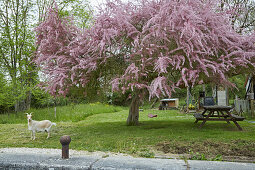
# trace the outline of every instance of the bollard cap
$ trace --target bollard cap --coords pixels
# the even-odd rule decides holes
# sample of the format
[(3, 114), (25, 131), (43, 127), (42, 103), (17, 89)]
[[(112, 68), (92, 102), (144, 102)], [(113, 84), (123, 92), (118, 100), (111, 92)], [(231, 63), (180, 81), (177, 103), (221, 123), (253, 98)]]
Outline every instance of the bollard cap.
[(60, 143), (63, 145), (70, 145), (68, 144), (72, 141), (71, 140), (70, 136), (66, 135), (62, 136), (60, 139)]

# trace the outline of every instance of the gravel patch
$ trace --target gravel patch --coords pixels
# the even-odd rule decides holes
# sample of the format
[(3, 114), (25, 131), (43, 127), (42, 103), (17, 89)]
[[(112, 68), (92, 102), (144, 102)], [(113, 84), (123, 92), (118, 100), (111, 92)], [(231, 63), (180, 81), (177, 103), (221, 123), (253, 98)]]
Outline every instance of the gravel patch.
[[(26, 154), (37, 154), (54, 155), (60, 155), (62, 154), (62, 150), (60, 149), (54, 149), (36, 148), (0, 148), (0, 153), (9, 153)], [(95, 151), (97, 152), (79, 151), (70, 149), (69, 151), (69, 155), (72, 156), (91, 156), (108, 157), (123, 156), (132, 157), (132, 156), (125, 154), (119, 153), (105, 152)]]

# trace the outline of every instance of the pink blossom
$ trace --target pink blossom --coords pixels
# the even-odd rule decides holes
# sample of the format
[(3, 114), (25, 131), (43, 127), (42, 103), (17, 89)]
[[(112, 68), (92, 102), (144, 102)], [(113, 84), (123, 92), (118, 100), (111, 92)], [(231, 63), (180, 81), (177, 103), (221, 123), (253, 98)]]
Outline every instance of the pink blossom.
[(175, 89), (182, 85), (189, 86), (193, 86), (202, 82), (211, 82), (217, 84), (224, 84), (232, 86), (227, 77), (235, 74), (254, 70), (255, 62), (254, 58), (255, 54), (255, 33), (248, 35), (241, 35), (235, 32), (231, 24), (231, 16), (228, 11), (222, 11), (218, 9), (217, 1), (185, 0), (141, 0), (125, 3), (120, 1), (109, 0), (106, 4), (106, 8), (102, 8), (94, 19), (94, 23), (92, 27), (82, 32), (72, 24), (72, 20), (65, 18), (60, 18), (56, 9), (50, 8), (47, 14), (46, 20), (36, 28), (38, 49), (35, 61), (49, 77), (48, 88), (52, 94), (60, 93), (65, 95), (68, 91), (68, 88), (77, 84), (84, 86), (89, 82), (95, 71), (101, 72), (100, 76), (105, 76), (101, 69), (105, 67), (107, 69), (113, 69), (112, 65), (116, 65), (120, 67), (120, 71), (112, 76), (112, 90), (120, 91), (124, 92), (129, 89), (133, 90), (138, 89), (146, 89), (150, 92), (150, 97), (160, 97), (161, 94), (171, 96)]

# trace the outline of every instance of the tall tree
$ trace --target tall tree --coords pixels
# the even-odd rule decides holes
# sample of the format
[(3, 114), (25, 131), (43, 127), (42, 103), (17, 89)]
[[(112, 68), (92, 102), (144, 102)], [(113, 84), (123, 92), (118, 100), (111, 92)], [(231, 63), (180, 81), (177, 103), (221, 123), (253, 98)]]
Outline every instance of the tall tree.
[(15, 103), (15, 110), (17, 111), (21, 110), (23, 106), (30, 106), (30, 100), (27, 102), (25, 102), (26, 97), (21, 93), (27, 93), (30, 86), (32, 73), (34, 69), (33, 64), (31, 64), (31, 57), (34, 47), (33, 34), (31, 30), (32, 28), (29, 24), (31, 19), (30, 10), (32, 6), (31, 2), (27, 0), (3, 0), (0, 4), (0, 35), (1, 33), (0, 42), (0, 61), (2, 62), (4, 69), (8, 74), (10, 78), (13, 89), (13, 95)]
[(36, 0), (36, 5), (35, 9), (38, 13), (38, 18), (39, 22), (42, 22), (45, 18), (45, 14), (49, 7), (54, 6), (54, 4), (57, 4), (59, 13), (62, 16), (72, 16), (75, 21), (75, 25), (76, 25), (80, 28), (86, 28), (90, 25), (87, 23), (91, 22), (93, 11), (93, 10), (90, 5), (90, 3), (86, 0), (67, 0), (69, 1), (63, 0)]
[[(75, 24), (85, 28), (85, 22), (89, 21), (92, 11), (89, 5), (88, 1), (74, 0), (67, 1), (63, 0), (1, 0), (0, 3), (0, 66), (5, 73), (7, 79), (10, 80), (9, 86), (13, 88), (12, 93), (13, 100), (15, 107), (15, 112), (30, 108), (31, 98), (31, 91), (34, 87), (36, 82), (38, 71), (36, 67), (32, 61), (35, 50), (36, 52), (35, 39), (35, 34), (33, 30), (35, 26), (39, 21), (43, 21), (45, 12), (52, 4), (59, 4), (61, 15), (72, 15), (76, 20)], [(89, 12), (84, 12), (86, 10)]]
[[(255, 34), (248, 35), (240, 35), (232, 28), (231, 21), (231, 15), (228, 15), (227, 11), (222, 11), (216, 2), (196, 0), (174, 0), (170, 1), (164, 0), (144, 0), (125, 3), (118, 0), (114, 1), (107, 1), (105, 8), (101, 9), (95, 19), (94, 25), (80, 34), (69, 19), (60, 18), (56, 9), (51, 8), (45, 21), (36, 28), (38, 49), (35, 61), (49, 77), (47, 89), (54, 95), (60, 94), (65, 95), (72, 86), (86, 86), (90, 81), (95, 73), (99, 72), (99, 79), (103, 79), (109, 75), (112, 77), (112, 90), (124, 92), (128, 90), (132, 90), (132, 99), (127, 124), (136, 126), (139, 122), (139, 102), (144, 91), (148, 91), (151, 97), (163, 95), (171, 96), (175, 89), (181, 86), (193, 86), (199, 83), (211, 81), (217, 84), (222, 84), (230, 86), (235, 86), (227, 80), (226, 75), (239, 74), (245, 71), (250, 71), (254, 70), (255, 42)], [(106, 72), (102, 72), (102, 68), (107, 68)], [(117, 67), (118, 71), (114, 71)]]
[(0, 70), (0, 88), (1, 86), (0, 91), (0, 114), (8, 111), (10, 106), (12, 105), (12, 98), (10, 97), (11, 91), (10, 87), (7, 84), (7, 82), (3, 73)]
[(241, 33), (247, 33), (252, 32), (255, 28), (255, 1), (253, 0), (221, 0), (220, 5), (221, 3), (221, 9), (227, 11), (231, 14), (231, 19), (233, 28), (238, 32)]

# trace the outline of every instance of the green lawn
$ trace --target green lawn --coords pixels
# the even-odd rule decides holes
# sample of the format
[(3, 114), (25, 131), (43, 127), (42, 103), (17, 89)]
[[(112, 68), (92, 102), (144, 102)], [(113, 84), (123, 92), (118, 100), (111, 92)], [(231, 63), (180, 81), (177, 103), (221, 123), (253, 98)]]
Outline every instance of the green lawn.
[[(92, 113), (87, 116), (81, 116), (83, 120), (77, 121), (65, 120), (63, 121), (50, 119), (57, 123), (57, 126), (52, 128), (52, 138), (46, 139), (47, 133), (37, 133), (35, 141), (30, 140), (30, 133), (27, 129), (26, 119), (23, 113), (22, 123), (16, 124), (8, 124), (6, 119), (4, 124), (0, 124), (0, 147), (25, 147), (48, 148), (61, 148), (59, 140), (62, 135), (70, 135), (72, 140), (70, 148), (76, 150), (103, 151), (120, 152), (142, 157), (153, 157), (159, 154), (165, 155), (176, 154), (184, 154), (185, 159), (201, 159), (214, 160), (231, 159), (235, 160), (240, 158), (254, 160), (255, 156), (255, 124), (244, 121), (239, 123), (244, 130), (240, 132), (233, 123), (229, 124), (225, 122), (207, 122), (203, 128), (199, 129), (198, 127), (201, 122), (194, 124), (195, 119), (189, 114), (182, 114), (175, 110), (162, 111), (156, 110), (145, 110), (140, 113), (140, 126), (126, 126), (126, 119), (129, 111), (124, 108), (98, 104), (94, 104), (90, 107), (98, 108), (111, 107), (115, 109), (108, 113), (102, 113), (98, 112)], [(82, 114), (79, 112), (87, 113), (86, 110), (77, 109), (81, 107), (87, 107), (79, 105), (72, 108), (77, 111), (77, 115)], [(149, 118), (148, 115), (150, 113), (159, 115), (155, 118)], [(73, 113), (70, 108), (70, 114), (75, 114)], [(66, 106), (65, 110), (68, 110)]]

